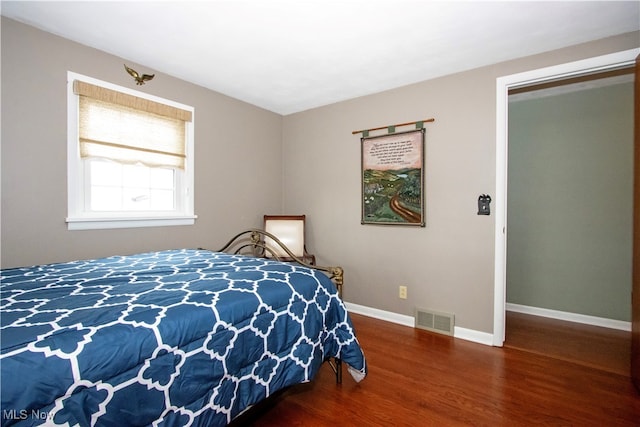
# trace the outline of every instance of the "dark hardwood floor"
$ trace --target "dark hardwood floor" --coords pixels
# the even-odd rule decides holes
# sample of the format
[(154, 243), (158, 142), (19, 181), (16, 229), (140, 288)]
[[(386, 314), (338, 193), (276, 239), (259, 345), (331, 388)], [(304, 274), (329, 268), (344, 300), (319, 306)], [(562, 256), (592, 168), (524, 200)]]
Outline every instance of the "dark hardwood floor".
[(251, 417), (242, 420), (242, 425), (265, 426), (457, 426), (462, 425), (485, 426), (640, 426), (640, 395), (632, 385), (629, 376), (569, 360), (542, 355), (535, 352), (512, 347), (496, 348), (390, 323), (359, 315), (351, 315), (358, 337), (367, 358), (369, 374), (361, 383), (356, 383), (345, 370), (343, 384), (337, 385), (331, 369), (325, 365), (313, 382), (293, 387), (270, 400)]
[(505, 347), (519, 349), (595, 368), (622, 375), (630, 375), (631, 332), (612, 329), (513, 312), (506, 312), (506, 334)]

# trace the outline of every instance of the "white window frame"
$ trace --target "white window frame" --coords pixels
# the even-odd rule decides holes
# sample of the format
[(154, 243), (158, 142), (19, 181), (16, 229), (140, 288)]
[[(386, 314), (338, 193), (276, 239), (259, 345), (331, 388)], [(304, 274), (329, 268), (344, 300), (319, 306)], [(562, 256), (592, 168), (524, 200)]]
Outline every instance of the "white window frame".
[[(73, 72), (67, 71), (67, 78), (67, 173), (68, 195), (68, 215), (66, 219), (68, 230), (77, 230), (123, 228), (169, 226), (193, 225), (197, 217), (194, 212), (194, 132), (195, 112), (193, 107), (99, 80)], [(192, 121), (185, 123), (185, 134), (186, 149), (185, 170), (177, 173), (175, 187), (177, 204), (174, 211), (105, 212), (94, 212), (85, 210), (85, 199), (87, 178), (83, 161), (80, 157), (78, 127), (79, 95), (75, 94), (73, 88), (74, 79), (120, 92), (190, 111), (193, 117)]]

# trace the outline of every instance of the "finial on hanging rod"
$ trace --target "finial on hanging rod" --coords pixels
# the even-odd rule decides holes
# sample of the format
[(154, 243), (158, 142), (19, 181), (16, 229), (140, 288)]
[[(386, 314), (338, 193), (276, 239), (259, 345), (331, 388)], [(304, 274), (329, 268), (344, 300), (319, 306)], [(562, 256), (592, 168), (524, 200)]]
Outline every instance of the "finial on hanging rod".
[(388, 129), (392, 127), (397, 127), (410, 125), (418, 123), (422, 123), (433, 122), (436, 120), (434, 118), (430, 118), (428, 119), (420, 120), (416, 121), (398, 124), (385, 126), (374, 128), (362, 130), (354, 131), (352, 131), (352, 134), (356, 134), (361, 133), (368, 131), (379, 130), (384, 129)]

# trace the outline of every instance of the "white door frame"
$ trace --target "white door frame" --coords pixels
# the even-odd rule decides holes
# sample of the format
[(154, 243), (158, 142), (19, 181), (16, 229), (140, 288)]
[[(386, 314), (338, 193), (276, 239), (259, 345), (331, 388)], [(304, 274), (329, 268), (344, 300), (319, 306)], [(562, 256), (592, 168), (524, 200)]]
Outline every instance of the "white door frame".
[(640, 49), (632, 49), (578, 61), (529, 71), (497, 78), (496, 83), (496, 164), (495, 231), (494, 310), (493, 346), (502, 346), (505, 339), (506, 280), (507, 232), (507, 180), (508, 138), (508, 91), (512, 88), (530, 85), (547, 81), (578, 76), (584, 74), (635, 65), (635, 59), (640, 53)]

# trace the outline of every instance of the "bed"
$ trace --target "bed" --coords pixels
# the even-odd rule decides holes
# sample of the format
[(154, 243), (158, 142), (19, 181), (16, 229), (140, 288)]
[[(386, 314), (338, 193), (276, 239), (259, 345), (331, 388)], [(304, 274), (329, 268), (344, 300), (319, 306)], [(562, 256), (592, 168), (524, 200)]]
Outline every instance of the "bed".
[(226, 425), (255, 404), (292, 385), (311, 381), (324, 362), (329, 362), (339, 383), (342, 379), (342, 366), (346, 366), (354, 380), (359, 381), (367, 374), (366, 362), (340, 295), (343, 269), (310, 266), (264, 257), (264, 231), (250, 230), (236, 235), (222, 250), (180, 249), (2, 270), (0, 287), (1, 377), (2, 425), (100, 425), (209, 426)]

